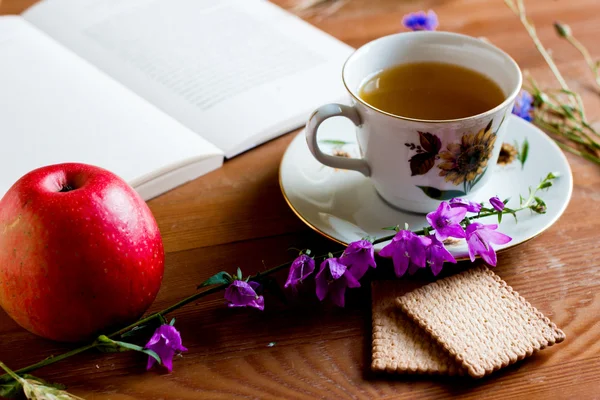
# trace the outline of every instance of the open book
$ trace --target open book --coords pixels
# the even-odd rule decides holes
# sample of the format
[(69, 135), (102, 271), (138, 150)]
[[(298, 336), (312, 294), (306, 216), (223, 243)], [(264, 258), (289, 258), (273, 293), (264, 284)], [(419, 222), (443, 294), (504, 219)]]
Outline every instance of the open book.
[(126, 180), (147, 200), (221, 166), (224, 160), (304, 124), (310, 112), (319, 105), (345, 99), (340, 75), (343, 62), (353, 50), (349, 47), (265, 0), (43, 0), (19, 16), (0, 17), (0, 163), (0, 197), (23, 174), (40, 166), (64, 162), (83, 162), (109, 169)]

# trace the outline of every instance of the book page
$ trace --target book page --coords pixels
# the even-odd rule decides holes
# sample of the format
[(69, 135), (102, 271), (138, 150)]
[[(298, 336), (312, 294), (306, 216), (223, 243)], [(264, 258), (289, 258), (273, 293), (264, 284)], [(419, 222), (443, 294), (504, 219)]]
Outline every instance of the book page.
[[(0, 197), (20, 177), (33, 169), (47, 165), (68, 162), (81, 162), (105, 168), (119, 175), (135, 188), (144, 186), (143, 198), (149, 198), (182, 183), (176, 172), (181, 170), (183, 176), (191, 179), (188, 165), (196, 165), (195, 177), (219, 166), (224, 158), (220, 150), (51, 38), (20, 17), (0, 17), (0, 130), (1, 134), (0, 157)], [(147, 186), (154, 180), (167, 175), (171, 177), (169, 182), (162, 180), (160, 185)]]
[(312, 110), (323, 103), (342, 100), (345, 92), (341, 80), (342, 64), (352, 49), (265, 0), (130, 0), (125, 2), (116, 0), (45, 0), (25, 13), (24, 17), (68, 47), (220, 148), (230, 157), (284, 132), (302, 125)]

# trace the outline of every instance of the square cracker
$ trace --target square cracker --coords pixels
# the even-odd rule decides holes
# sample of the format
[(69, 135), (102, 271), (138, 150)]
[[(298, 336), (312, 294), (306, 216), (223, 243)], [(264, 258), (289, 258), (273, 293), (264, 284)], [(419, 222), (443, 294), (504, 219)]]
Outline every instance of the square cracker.
[(402, 290), (406, 282), (394, 281), (373, 281), (372, 286), (372, 318), (373, 326), (372, 349), (372, 370), (376, 372), (392, 372), (418, 374), (462, 375), (464, 373), (452, 357), (423, 330), (397, 307), (396, 298), (400, 295), (404, 294), (406, 290)]
[(403, 311), (428, 332), (474, 377), (481, 377), (524, 358), (548, 346), (561, 342), (565, 339), (565, 334), (553, 323), (524, 299), (500, 278), (486, 267), (481, 266), (427, 285), (397, 299), (397, 303)]

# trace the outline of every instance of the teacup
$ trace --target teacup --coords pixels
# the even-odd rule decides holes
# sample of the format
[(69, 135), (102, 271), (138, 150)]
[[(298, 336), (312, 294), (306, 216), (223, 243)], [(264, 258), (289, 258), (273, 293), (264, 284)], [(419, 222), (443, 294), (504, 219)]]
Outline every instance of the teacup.
[[(359, 48), (348, 58), (342, 70), (342, 78), (353, 105), (327, 104), (314, 111), (306, 125), (306, 137), (309, 149), (318, 161), (333, 168), (355, 170), (370, 178), (378, 194), (391, 205), (409, 211), (423, 213), (431, 211), (442, 201), (457, 197), (472, 199), (489, 181), (497, 161), (509, 116), (522, 84), (522, 74), (516, 62), (502, 50), (482, 40), (459, 34), (444, 32), (420, 32), (395, 34), (377, 39)], [(471, 69), (492, 79), (504, 93), (506, 99), (498, 106), (477, 115), (452, 120), (423, 120), (394, 115), (376, 108), (359, 98), (359, 90), (364, 82), (378, 72), (401, 64), (414, 62), (439, 62), (453, 64)], [(353, 159), (326, 154), (320, 150), (317, 137), (319, 125), (326, 119), (338, 116), (346, 117), (356, 125), (356, 135), (362, 158)], [(426, 154), (415, 159), (415, 147), (420, 146)]]

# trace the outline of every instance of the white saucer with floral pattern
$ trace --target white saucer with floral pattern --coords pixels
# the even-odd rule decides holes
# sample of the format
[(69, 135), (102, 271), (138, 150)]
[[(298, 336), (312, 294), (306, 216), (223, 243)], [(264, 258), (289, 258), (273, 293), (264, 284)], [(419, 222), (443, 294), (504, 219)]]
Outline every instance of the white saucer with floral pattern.
[[(314, 230), (331, 239), (344, 245), (367, 236), (374, 238), (388, 236), (391, 232), (381, 228), (398, 225), (402, 227), (407, 223), (412, 231), (427, 226), (425, 215), (410, 213), (391, 207), (377, 194), (369, 179), (354, 171), (338, 170), (324, 166), (314, 159), (307, 146), (304, 134), (302, 131), (291, 143), (283, 157), (280, 167), (280, 185), (286, 201), (299, 218)], [(567, 159), (557, 145), (533, 124), (511, 115), (498, 166), (494, 167), (492, 178), (486, 186), (479, 191), (473, 200), (479, 202), (487, 202), (490, 197), (510, 198), (507, 206), (514, 209), (519, 207), (520, 195), (526, 197), (530, 186), (535, 188), (549, 172), (560, 175), (551, 188), (538, 194), (547, 204), (546, 214), (537, 214), (525, 209), (517, 214), (518, 221), (506, 214), (497, 230), (512, 237), (512, 242), (498, 246), (497, 251), (513, 247), (537, 236), (557, 221), (567, 207), (572, 191), (572, 175)], [(355, 129), (353, 123), (341, 117), (331, 119), (322, 124), (319, 131), (319, 139), (324, 150), (328, 149), (331, 154), (358, 157), (359, 150), (356, 144)], [(446, 246), (456, 259), (468, 258), (466, 242), (461, 240)], [(482, 223), (497, 223), (497, 217), (482, 218)], [(375, 246), (378, 251), (385, 243)]]

